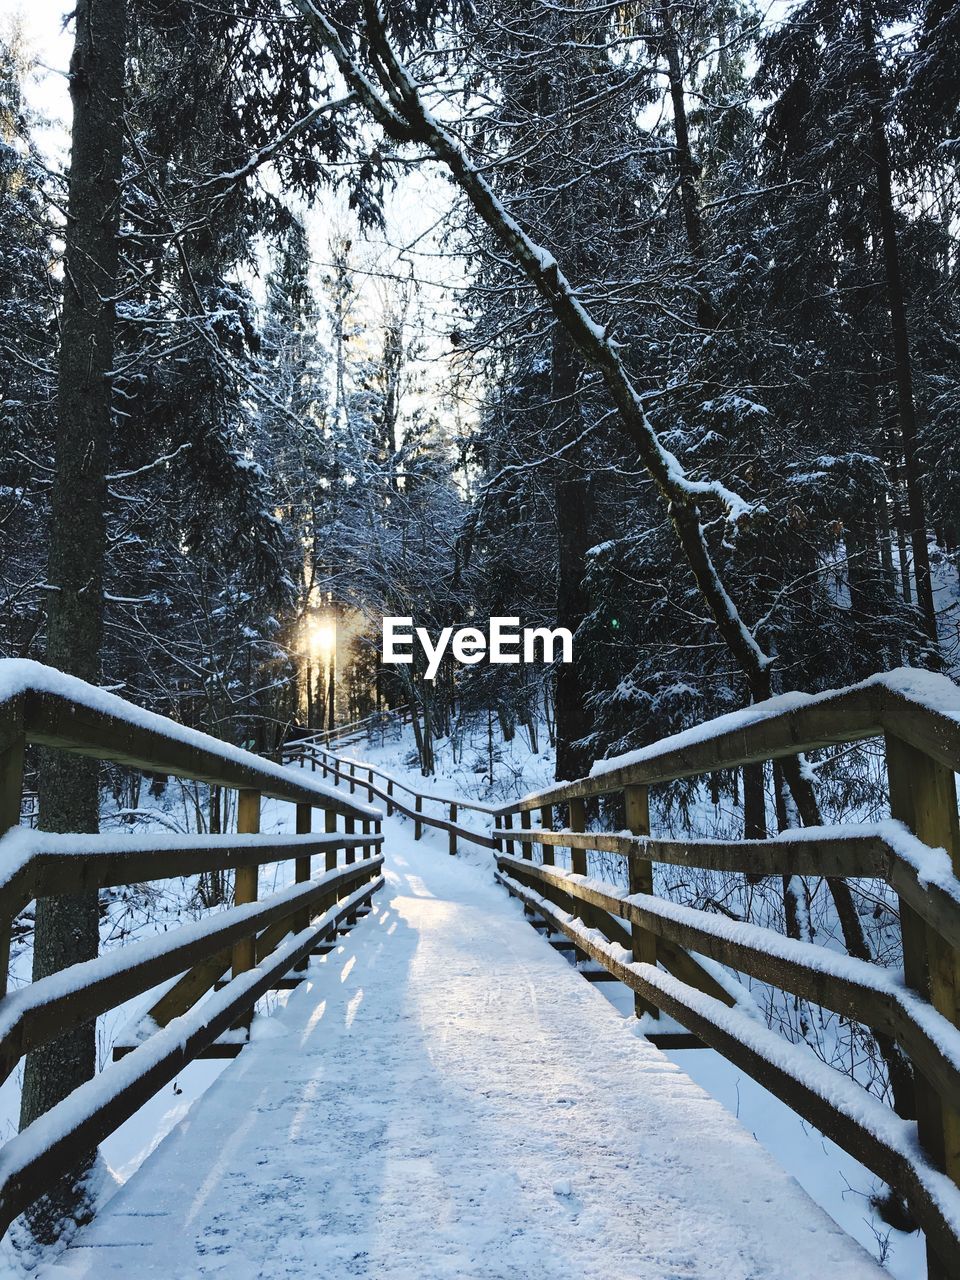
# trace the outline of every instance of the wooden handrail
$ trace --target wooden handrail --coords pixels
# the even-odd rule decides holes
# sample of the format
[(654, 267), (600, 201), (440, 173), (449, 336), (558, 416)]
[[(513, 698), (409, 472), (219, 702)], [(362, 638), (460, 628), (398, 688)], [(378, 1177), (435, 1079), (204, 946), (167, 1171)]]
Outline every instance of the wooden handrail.
[(871, 826), (807, 828), (767, 840), (721, 841), (676, 841), (631, 836), (619, 833), (556, 831), (533, 828), (519, 831), (505, 827), (494, 828), (495, 842), (515, 841), (532, 848), (536, 844), (612, 853), (624, 857), (700, 869), (762, 877), (773, 876), (875, 877), (886, 881), (934, 931), (952, 946), (960, 949), (960, 881), (947, 875), (940, 884), (927, 873), (932, 852), (899, 823), (890, 822)]
[(139, 941), (40, 979), (0, 1000), (0, 1082), (6, 1078), (24, 1054), (173, 977), (239, 941), (255, 937), (257, 932), (278, 921), (289, 921), (305, 908), (326, 909), (342, 893), (349, 893), (381, 867), (384, 859), (380, 856), (324, 874), (306, 884), (293, 886), (262, 901), (223, 910), (202, 921)]
[[(368, 762), (343, 757), (322, 748), (304, 747), (298, 743), (290, 748), (291, 757), (305, 760), (313, 756), (319, 760), (324, 770), (332, 772), (336, 781), (347, 781), (353, 791), (358, 786), (371, 800), (376, 796), (385, 802), (388, 815), (394, 810), (415, 821), (415, 839), (420, 839), (424, 825), (449, 834), (448, 851), (456, 854), (458, 838), (490, 850), (498, 848), (498, 841), (493, 836), (464, 826), (455, 821), (459, 811), (464, 809), (490, 816), (500, 812), (496, 808), (449, 797), (420, 792), (394, 775)], [(441, 818), (424, 811), (424, 802), (437, 803), (447, 807), (450, 818)], [(397, 788), (414, 797), (414, 807), (409, 806), (395, 796)], [(381, 787), (373, 781), (375, 776), (386, 784)], [(366, 777), (357, 777), (357, 769), (366, 773)]]
[[(11, 921), (33, 898), (93, 891), (103, 887), (229, 870), (234, 872), (234, 906), (196, 922), (66, 968), (0, 999), (0, 1081), (8, 1076), (22, 1056), (171, 978), (178, 979), (151, 1010), (150, 1037), (129, 1055), (129, 1062), (101, 1072), (0, 1149), (0, 1232), (78, 1158), (130, 1116), (154, 1092), (228, 1029), (247, 1026), (256, 1000), (294, 966), (304, 967), (311, 948), (342, 924), (356, 922), (357, 908), (382, 887), (381, 810), (352, 801), (310, 777), (138, 708), (109, 693), (33, 662), (2, 660), (0, 668), (0, 991), (5, 992)], [(63, 835), (19, 828), (24, 746), (27, 742), (87, 755), (157, 774), (172, 774), (238, 790), (238, 834), (222, 836)], [(296, 836), (259, 835), (263, 795), (296, 805)], [(258, 902), (260, 864), (288, 859), (295, 862), (296, 884)], [(233, 978), (223, 990), (196, 1007), (232, 964)], [(326, 832), (312, 835), (312, 809), (324, 809)], [(311, 878), (311, 861), (322, 854), (325, 870), (318, 879)], [(236, 1037), (223, 1049), (240, 1050)]]
[(896, 1038), (929, 1080), (956, 1105), (960, 1103), (960, 1031), (926, 1002), (894, 980), (886, 970), (817, 945), (786, 938), (772, 930), (739, 922), (644, 894), (626, 896), (602, 881), (584, 880), (563, 869), (539, 866), (507, 855), (498, 856), (498, 867), (513, 878), (552, 886), (572, 901), (597, 907), (666, 940)]
[[(361, 769), (373, 770), (374, 774), (398, 787), (414, 797), (419, 795), (422, 800), (433, 802), (446, 806), (450, 804), (489, 816), (499, 815), (503, 809), (499, 806), (487, 805), (473, 801), (466, 801), (460, 797), (454, 797), (419, 791), (390, 772), (359, 758), (347, 757), (323, 748), (318, 748), (318, 755), (325, 757), (328, 762), (337, 761), (343, 764), (352, 764)], [(367, 788), (368, 784), (360, 780), (360, 786)]]
[(353, 737), (372, 730), (385, 720), (398, 719), (403, 724), (410, 716), (410, 706), (406, 705), (372, 712), (358, 720), (326, 729), (309, 732), (297, 737), (295, 743), (291, 745), (328, 743), (346, 737)]
[(374, 818), (379, 811), (352, 802), (310, 778), (208, 735), (137, 707), (112, 694), (32, 661), (0, 659), (0, 753), (17, 739), (114, 762), (146, 772), (175, 775), (229, 788), (257, 791), (269, 797), (293, 803), (305, 803), (346, 816)]
[(143, 883), (267, 864), (342, 850), (374, 848), (382, 844), (382, 835), (339, 834), (302, 836), (163, 836), (141, 844), (136, 837), (93, 835), (65, 835), (18, 828), (0, 838), (0, 919), (15, 917), (33, 898), (78, 893), (109, 887)]
[(532, 793), (498, 810), (505, 814), (617, 792), (629, 785), (654, 785), (848, 742), (859, 741), (890, 733), (916, 747), (950, 769), (960, 772), (960, 689), (946, 676), (907, 668), (877, 675), (850, 688), (813, 695), (795, 693), (785, 694), (687, 730), (622, 757), (597, 762), (590, 776)]
[(514, 894), (643, 999), (670, 1016), (755, 1079), (904, 1196), (949, 1276), (960, 1274), (960, 1190), (916, 1150), (913, 1125), (897, 1119), (890, 1110), (855, 1083), (811, 1055), (801, 1066), (786, 1050), (782, 1038), (739, 1010), (730, 1008), (649, 964), (632, 963), (629, 953), (598, 940), (597, 934), (504, 870), (497, 877)]
[(383, 878), (378, 876), (352, 893), (304, 931), (294, 934), (274, 952), (273, 962), (244, 973), (203, 1004), (190, 1011), (79, 1088), (0, 1149), (0, 1233), (6, 1230), (17, 1215), (73, 1166), (82, 1155), (98, 1145), (228, 1029), (274, 985), (278, 977), (293, 968), (357, 908), (383, 886)]
[[(875, 676), (847, 689), (815, 695), (787, 694), (674, 735), (633, 753), (596, 763), (590, 776), (559, 784), (501, 807), (494, 837), (500, 844), (497, 873), (502, 883), (635, 992), (638, 1007), (674, 1016), (703, 1042), (718, 1048), (906, 1194), (927, 1235), (931, 1278), (960, 1274), (960, 918), (960, 835), (954, 778), (960, 766), (960, 689), (945, 676), (908, 669)], [(762, 1048), (744, 1049), (715, 1008), (717, 991), (699, 974), (689, 952), (698, 953), (873, 1028), (881, 1045), (900, 1046), (914, 1067), (917, 1123), (915, 1131), (930, 1162), (925, 1173), (907, 1144), (877, 1144), (859, 1123), (855, 1107), (840, 1113)], [(882, 738), (889, 782), (891, 820), (879, 824), (810, 828), (769, 840), (705, 841), (650, 838), (649, 787), (843, 743)], [(648, 868), (656, 862), (755, 876), (879, 877), (899, 895), (905, 980), (895, 980), (882, 969), (746, 924), (737, 924), (654, 898)], [(587, 800), (622, 792), (628, 832), (586, 832)], [(628, 895), (587, 877), (590, 851), (621, 855), (627, 862)], [(930, 1168), (941, 1167), (959, 1212), (945, 1218), (930, 1198)], [(557, 847), (569, 849), (572, 873), (553, 867)], [(556, 805), (566, 805), (567, 829), (553, 830)], [(533, 827), (531, 812), (541, 810), (541, 827)], [(656, 968), (657, 960), (672, 971), (670, 980)], [(542, 865), (532, 863), (535, 848), (542, 849)], [(525, 857), (512, 857), (517, 844)]]

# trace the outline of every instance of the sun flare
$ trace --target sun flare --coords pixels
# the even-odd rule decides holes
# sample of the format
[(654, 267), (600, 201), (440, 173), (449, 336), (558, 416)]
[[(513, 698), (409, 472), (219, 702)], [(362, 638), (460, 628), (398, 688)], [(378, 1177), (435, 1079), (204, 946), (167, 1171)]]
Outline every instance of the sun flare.
[(333, 620), (326, 618), (314, 618), (309, 621), (307, 629), (307, 641), (310, 654), (313, 659), (327, 665), (335, 653), (337, 639), (336, 626)]

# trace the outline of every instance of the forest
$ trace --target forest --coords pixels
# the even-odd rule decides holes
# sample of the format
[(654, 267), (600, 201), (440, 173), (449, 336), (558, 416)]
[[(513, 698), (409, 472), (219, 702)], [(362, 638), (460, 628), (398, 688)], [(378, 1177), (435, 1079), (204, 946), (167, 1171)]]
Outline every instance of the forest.
[[(522, 738), (558, 780), (580, 778), (597, 762), (786, 691), (822, 692), (904, 665), (955, 675), (960, 667), (960, 316), (957, 203), (960, 150), (960, 5), (953, 0), (806, 0), (762, 8), (737, 0), (77, 0), (69, 81), (74, 121), (53, 120), (36, 90), (38, 54), (13, 16), (0, 32), (0, 657), (40, 659), (184, 724), (269, 756), (300, 735), (402, 707), (410, 711), (419, 773), (433, 775), (438, 753), (478, 736), (477, 795), (495, 795), (494, 746)], [(761, 837), (799, 825), (876, 818), (886, 801), (879, 753), (869, 744), (731, 770), (664, 789), (655, 804), (697, 833)], [(795, 877), (774, 884), (687, 879), (661, 890), (738, 919), (769, 919), (795, 939), (827, 930), (852, 956), (896, 964), (895, 907), (861, 887)], [(420, 646), (411, 665), (383, 664), (381, 622), (405, 616), (432, 634), (501, 617), (574, 634), (573, 663), (463, 666), (448, 652), (431, 679)], [(149, 784), (140, 776), (42, 752), (28, 758), (28, 782), (47, 830), (95, 831), (102, 808), (134, 822)], [(903, 1084), (897, 1047), (850, 1028), (828, 1034), (787, 1001), (767, 1014), (885, 1095)], [(229, 817), (216, 786), (196, 802), (197, 829), (226, 831)], [(36, 915), (37, 943), (54, 932), (77, 906), (57, 900)], [(49, 1102), (28, 1061), (24, 1104), (36, 1114)]]
[[(51, 170), (37, 141), (44, 124), (28, 104), (29, 51), (11, 28), (3, 51), (0, 366), (2, 410), (3, 655), (43, 656), (57, 576), (103, 583), (95, 647), (105, 681), (152, 707), (233, 740), (272, 750), (287, 724), (330, 721), (331, 649), (340, 649), (337, 716), (352, 721), (376, 706), (413, 702), (428, 738), (490, 708), (506, 732), (546, 714), (557, 743), (557, 777), (773, 690), (829, 688), (899, 664), (950, 668), (956, 659), (957, 413), (955, 11), (946, 6), (800, 5), (773, 18), (745, 5), (394, 5), (384, 19), (355, 6), (207, 5), (128, 0), (115, 161), (122, 179), (112, 297), (98, 349), (109, 377), (111, 425), (97, 461), (97, 511), (58, 548), (55, 444), (65, 311), (63, 238), (68, 176)], [(381, 616), (414, 614), (429, 629), (499, 614), (576, 631), (578, 662), (545, 681), (532, 671), (447, 669), (435, 683), (402, 668), (378, 672)], [(441, 189), (440, 224), (409, 252), (370, 258), (363, 243), (426, 183)], [(496, 200), (494, 220), (443, 152), (454, 145)], [(415, 104), (376, 50), (381, 38), (418, 78)], [(528, 243), (511, 245), (507, 219)]]

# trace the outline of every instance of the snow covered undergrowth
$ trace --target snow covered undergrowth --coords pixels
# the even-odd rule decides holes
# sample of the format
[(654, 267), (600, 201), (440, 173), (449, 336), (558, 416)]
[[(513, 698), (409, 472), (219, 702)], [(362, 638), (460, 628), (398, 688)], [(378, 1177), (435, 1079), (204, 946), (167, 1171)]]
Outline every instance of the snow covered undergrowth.
[(314, 961), (309, 980), (270, 1021), (270, 1040), (249, 1047), (61, 1258), (38, 1273), (48, 1279), (120, 1276), (348, 1277), (582, 1280), (619, 1275), (634, 1280), (709, 1277), (803, 1280), (829, 1274), (866, 1278), (880, 1272), (724, 1110), (641, 1037), (524, 922), (519, 908), (493, 884), (487, 867), (447, 857), (441, 836), (413, 843), (409, 822), (388, 821), (388, 883), (373, 912), (329, 957)]

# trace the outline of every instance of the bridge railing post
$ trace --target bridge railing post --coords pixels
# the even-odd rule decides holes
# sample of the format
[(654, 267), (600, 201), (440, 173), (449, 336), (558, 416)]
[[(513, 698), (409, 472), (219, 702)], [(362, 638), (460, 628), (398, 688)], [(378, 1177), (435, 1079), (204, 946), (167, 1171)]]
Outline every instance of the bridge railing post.
[[(337, 832), (337, 815), (335, 811), (329, 809), (325, 811), (325, 832), (328, 834), (333, 834)], [(338, 862), (338, 851), (334, 848), (326, 850), (325, 859), (325, 870), (330, 871), (336, 869)]]
[[(541, 806), (540, 813), (540, 825), (543, 830), (552, 831), (553, 827), (553, 807), (550, 805)], [(555, 864), (554, 846), (544, 843), (541, 847), (542, 864), (551, 866)]]
[[(579, 797), (573, 797), (568, 802), (568, 827), (573, 832), (584, 832), (586, 825), (586, 813), (584, 800)], [(574, 874), (588, 876), (588, 855), (585, 849), (571, 847), (571, 868)], [(592, 927), (595, 917), (591, 908), (585, 904), (580, 904), (580, 918), (588, 927)], [(577, 947), (575, 953), (578, 963), (587, 960), (587, 955)]]
[(394, 792), (394, 784), (392, 779), (387, 779), (387, 791), (386, 816), (389, 817), (393, 815), (393, 805), (392, 801)]
[[(650, 836), (649, 801), (649, 788), (645, 785), (632, 785), (624, 788), (625, 824), (628, 830), (639, 836)], [(628, 886), (630, 894), (653, 894), (652, 862), (633, 850), (628, 857)], [(655, 935), (633, 923), (631, 929), (633, 961), (657, 965), (657, 956)], [(635, 993), (634, 1000), (636, 1017), (647, 1013), (656, 1018), (660, 1015), (657, 1008)]]
[[(522, 829), (530, 829), (530, 812), (525, 810), (520, 810), (520, 825)], [(525, 842), (520, 842), (520, 856), (524, 859), (530, 859), (532, 856), (532, 846)], [(530, 917), (534, 914), (528, 905), (524, 902), (523, 911), (525, 916)], [(511, 843), (511, 851), (514, 845)]]
[[(296, 807), (296, 834), (309, 836), (312, 831), (312, 805), (308, 803), (299, 803)], [(310, 854), (296, 858), (295, 863), (295, 882), (300, 883), (308, 882), (311, 878), (311, 859)], [(308, 908), (299, 914), (295, 928), (298, 932), (307, 929), (310, 924), (310, 910)], [(297, 964), (297, 971), (305, 971), (308, 966), (308, 960), (306, 956)]]
[(374, 770), (371, 766), (368, 771), (368, 800), (372, 803), (375, 797), (374, 790)]
[(348, 766), (349, 786), (349, 790), (351, 795), (355, 793), (356, 787), (356, 768), (355, 764), (351, 762)]
[[(531, 830), (531, 812), (528, 810), (522, 810), (520, 814), (520, 824), (522, 829), (527, 830)], [(521, 851), (522, 857), (528, 860), (532, 860), (533, 856), (533, 844), (527, 840), (521, 843)]]
[[(239, 790), (238, 795), (238, 807), (237, 826), (238, 834), (257, 834), (260, 830), (261, 792), (254, 790)], [(258, 864), (246, 867), (238, 867), (235, 872), (234, 902), (237, 906), (257, 901), (258, 896)], [(232, 971), (234, 977), (253, 968), (256, 963), (256, 936), (252, 932), (249, 937), (237, 941), (232, 947)]]
[(415, 797), (415, 811), (418, 816), (415, 818), (414, 831), (414, 836), (415, 840), (420, 840), (423, 832), (423, 824), (419, 815), (422, 815), (422, 797), (418, 792)]
[[(356, 819), (348, 815), (344, 821), (345, 834), (349, 836), (356, 834)], [(348, 865), (356, 862), (357, 856), (356, 848), (346, 850), (345, 857), (345, 861)], [(357, 918), (356, 913), (351, 913), (347, 918), (346, 923), (350, 926), (356, 924)], [(364, 833), (368, 830), (368, 824), (367, 820), (362, 820)]]
[[(581, 832), (585, 831), (586, 820), (584, 799), (575, 796), (568, 801), (568, 828), (574, 832)], [(588, 874), (588, 861), (586, 849), (571, 848), (571, 868), (574, 873), (585, 876)]]
[[(512, 856), (514, 853), (514, 842), (506, 837), (503, 842), (503, 849), (506, 854)], [(513, 825), (513, 817), (512, 813), (508, 812), (504, 814), (504, 820), (503, 824), (507, 829), (512, 829)]]
[(449, 820), (451, 824), (451, 828), (448, 839), (448, 851), (451, 856), (456, 856), (458, 851), (457, 834), (452, 825), (456, 824), (458, 816), (458, 805), (452, 802), (449, 806)]
[[(954, 772), (918, 748), (888, 733), (885, 740), (891, 816), (901, 821), (927, 846), (947, 850), (955, 875), (960, 875), (960, 840)], [(906, 984), (931, 1000), (936, 1009), (956, 1026), (960, 1021), (960, 956), (901, 899), (900, 910)], [(928, 1154), (954, 1182), (960, 1184), (960, 1113), (944, 1103), (931, 1083), (915, 1069), (918, 1136)], [(947, 1275), (940, 1261), (931, 1256), (928, 1249), (928, 1271), (931, 1276)]]

